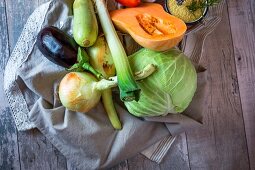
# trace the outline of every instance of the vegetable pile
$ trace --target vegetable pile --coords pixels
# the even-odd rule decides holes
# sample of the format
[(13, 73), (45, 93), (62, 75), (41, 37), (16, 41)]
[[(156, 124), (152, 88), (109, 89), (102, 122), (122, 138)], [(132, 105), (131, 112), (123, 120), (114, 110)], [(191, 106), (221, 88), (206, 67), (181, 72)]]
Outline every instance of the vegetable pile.
[[(108, 12), (106, 5), (105, 0), (75, 0), (73, 6), (73, 37), (55, 27), (51, 26), (43, 28), (39, 33), (37, 37), (37, 45), (39, 49), (46, 58), (58, 65), (66, 68), (68, 72), (62, 79), (59, 85), (59, 97), (63, 106), (72, 111), (86, 113), (98, 104), (101, 99), (112, 126), (116, 129), (121, 129), (122, 126), (115, 108), (111, 88), (119, 87), (120, 97), (131, 114), (139, 117), (150, 116), (162, 116), (170, 113), (174, 114), (183, 112), (191, 102), (196, 90), (197, 82), (197, 75), (194, 67), (188, 58), (179, 50), (175, 48), (182, 39), (187, 28), (184, 22), (180, 19), (167, 13), (161, 6), (155, 3), (143, 3), (139, 0), (115, 0), (127, 8)], [(140, 44), (143, 48), (128, 57), (116, 31), (115, 27), (121, 31), (130, 34), (135, 41)], [(100, 26), (103, 32), (98, 31)]]

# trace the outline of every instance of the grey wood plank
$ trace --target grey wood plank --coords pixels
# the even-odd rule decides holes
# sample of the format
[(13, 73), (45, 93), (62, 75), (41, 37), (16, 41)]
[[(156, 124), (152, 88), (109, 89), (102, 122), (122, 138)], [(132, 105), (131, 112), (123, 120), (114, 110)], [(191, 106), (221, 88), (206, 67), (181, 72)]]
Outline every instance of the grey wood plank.
[(68, 161), (67, 162), (67, 170), (77, 170), (77, 169), (73, 164)]
[(10, 51), (13, 51), (15, 45), (23, 28), (23, 27), (27, 20), (29, 15), (33, 12), (35, 8), (39, 6), (41, 4), (48, 1), (49, 0), (36, 0), (32, 1), (26, 0), (19, 1), (11, 0), (6, 0), (6, 4), (7, 20), (9, 36), (9, 39)]
[(160, 170), (160, 166), (156, 163), (150, 160), (143, 155), (142, 154), (138, 154), (138, 155), (132, 158), (128, 159), (128, 169), (133, 170)]
[(186, 170), (190, 169), (189, 164), (188, 152), (187, 148), (186, 137), (185, 133), (181, 133), (177, 138), (172, 145), (167, 154), (163, 159), (161, 163), (159, 164), (156, 163), (150, 160), (144, 156), (140, 154), (130, 159), (128, 159), (128, 169), (143, 170), (155, 170), (160, 169), (164, 170), (167, 169), (176, 170), (183, 169), (181, 170)]
[(189, 163), (187, 146), (185, 133), (181, 133), (183, 134), (179, 135), (172, 145), (167, 154), (164, 158), (160, 164), (158, 164), (150, 160), (141, 154), (139, 154), (127, 160), (127, 162), (123, 162), (119, 165), (113, 168), (114, 169), (119, 169), (123, 170), (128, 169), (135, 169), (148, 170), (152, 170), (163, 169), (161, 170), (167, 169), (176, 170), (180, 169), (185, 170), (191, 169), (189, 167)]
[(190, 169), (189, 162), (188, 151), (187, 144), (186, 135), (187, 134), (183, 133), (179, 135), (178, 135), (176, 140), (175, 140), (173, 144), (169, 150), (167, 154), (160, 165), (160, 169), (163, 170), (169, 169), (174, 170), (188, 170)]
[(10, 112), (9, 108), (5, 107), (7, 108), (2, 108), (1, 107), (0, 112), (1, 119), (0, 124), (0, 169), (20, 169), (20, 165), (18, 149), (17, 134), (17, 132), (12, 118), (10, 118)]
[[(0, 41), (0, 80), (1, 80), (0, 82), (3, 82), (4, 78), (4, 69), (7, 62), (9, 58), (9, 47), (8, 32), (7, 25), (6, 6), (5, 0), (0, 0), (0, 36), (1, 34)], [(7, 108), (8, 106), (7, 100), (4, 93), (3, 83), (1, 83), (0, 86), (0, 110), (3, 110)]]
[[(31, 170), (38, 169), (43, 169), (41, 170), (50, 169), (66, 169), (66, 159), (40, 132), (36, 130), (25, 132), (18, 132), (18, 139), (20, 163), (21, 169)], [(7, 15), (7, 20), (8, 26), (10, 51), (12, 51), (21, 32), (29, 16), (34, 10), (37, 6), (49, 0), (43, 0), (31, 1), (27, 0), (21, 1), (10, 0), (6, 1)]]
[[(11, 116), (10, 110), (7, 103), (4, 93), (3, 87), (3, 83), (0, 83), (0, 169), (20, 169), (20, 167), (19, 156), (18, 151), (17, 132), (15, 127), (14, 122)], [(8, 40), (8, 33), (6, 25), (7, 25), (6, 16), (5, 0), (0, 0), (0, 36), (1, 34), (0, 41), (0, 82), (3, 82), (3, 74), (5, 65), (9, 57)]]
[[(109, 168), (109, 170), (128, 170), (128, 161), (126, 160), (124, 161), (123, 161), (117, 165), (116, 165), (113, 167)], [(68, 161), (67, 162), (67, 170), (78, 170), (73, 164)]]
[[(124, 161), (123, 161), (120, 163), (110, 168), (107, 169), (111, 170), (128, 170), (128, 161), (126, 160)], [(67, 169), (70, 170), (79, 170), (77, 168), (67, 161)]]
[(233, 49), (228, 15), (226, 6), (225, 5), (223, 20), (212, 34), (207, 39), (205, 44), (202, 62), (207, 63), (209, 92), (208, 99), (206, 102), (208, 108), (206, 111), (204, 119), (204, 126), (201, 128), (192, 130), (187, 133), (188, 149), (191, 169), (249, 169), (249, 160), (247, 151), (247, 147), (244, 128), (243, 118), (237, 80)]
[(9, 47), (8, 35), (6, 13), (5, 0), (0, 0), (0, 34), (1, 32), (0, 42), (1, 46), (0, 47), (0, 67), (1, 71), (3, 71), (8, 60), (9, 56), (9, 50), (8, 45)]
[(123, 161), (117, 165), (111, 168), (110, 170), (128, 170), (129, 169), (128, 166), (128, 160), (124, 160), (126, 161)]
[(19, 142), (19, 148), (20, 155), (21, 169), (30, 170), (36, 170), (34, 169), (43, 170), (47, 169), (52, 170), (65, 170), (66, 168), (66, 160), (62, 154), (43, 136), (42, 135), (38, 130), (34, 129), (26, 132), (19, 132), (18, 136)]
[(250, 163), (250, 168), (255, 170), (255, 130), (254, 132), (255, 123), (255, 76), (254, 78), (255, 72), (255, 0), (244, 0), (240, 1), (236, 0), (231, 0), (233, 1), (228, 1), (228, 5), (230, 22), (232, 36), (233, 42), (236, 65), (238, 82), (240, 93), (243, 112), (246, 134), (249, 155)]

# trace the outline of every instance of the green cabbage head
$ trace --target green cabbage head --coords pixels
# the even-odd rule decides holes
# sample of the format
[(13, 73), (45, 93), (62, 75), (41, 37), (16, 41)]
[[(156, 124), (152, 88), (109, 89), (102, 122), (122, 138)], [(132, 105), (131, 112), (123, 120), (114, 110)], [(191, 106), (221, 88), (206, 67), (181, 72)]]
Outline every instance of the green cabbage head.
[(172, 49), (167, 51), (161, 52), (154, 51), (147, 49), (143, 48), (129, 57), (129, 62), (131, 67), (134, 72), (141, 70), (149, 64), (155, 64), (157, 67), (157, 71), (145, 79), (136, 82), (141, 89), (141, 93), (140, 98), (138, 102), (134, 101), (124, 103), (130, 113), (134, 115), (139, 117), (152, 116), (156, 116), (165, 115), (169, 113), (178, 113), (182, 112), (187, 108), (191, 101), (193, 97), (196, 90), (197, 84), (197, 76), (195, 68), (191, 62), (180, 50), (176, 49)]

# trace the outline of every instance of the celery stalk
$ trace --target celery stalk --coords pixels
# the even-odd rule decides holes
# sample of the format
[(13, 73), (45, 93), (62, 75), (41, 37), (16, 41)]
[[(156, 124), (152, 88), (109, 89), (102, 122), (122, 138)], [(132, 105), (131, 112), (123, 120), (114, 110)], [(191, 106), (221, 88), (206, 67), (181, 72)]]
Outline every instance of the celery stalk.
[(111, 53), (113, 58), (113, 61), (115, 65), (117, 73), (117, 78), (120, 91), (120, 97), (122, 101), (130, 101), (134, 100), (138, 101), (139, 99), (140, 90), (135, 82), (133, 74), (129, 64), (127, 56), (119, 38), (113, 25), (106, 6), (105, 1), (106, 0), (95, 0), (95, 3), (100, 22), (107, 42)]
[(114, 104), (112, 98), (112, 93), (111, 89), (107, 89), (103, 91), (102, 92), (102, 98), (103, 104), (109, 119), (112, 125), (115, 129), (119, 130), (123, 127), (122, 126), (117, 113), (115, 109)]

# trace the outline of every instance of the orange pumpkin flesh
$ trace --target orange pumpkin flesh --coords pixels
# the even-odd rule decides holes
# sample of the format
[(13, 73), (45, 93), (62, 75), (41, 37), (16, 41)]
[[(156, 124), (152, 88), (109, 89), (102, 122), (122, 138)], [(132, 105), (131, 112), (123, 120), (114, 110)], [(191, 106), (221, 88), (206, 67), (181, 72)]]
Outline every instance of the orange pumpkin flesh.
[(187, 29), (186, 24), (180, 19), (165, 12), (162, 6), (158, 4), (154, 3), (144, 3), (139, 6), (134, 8), (130, 8), (115, 10), (110, 12), (111, 19), (116, 27), (120, 30), (131, 35), (134, 40), (143, 47), (157, 51), (164, 51), (169, 49), (177, 45), (182, 39)]

